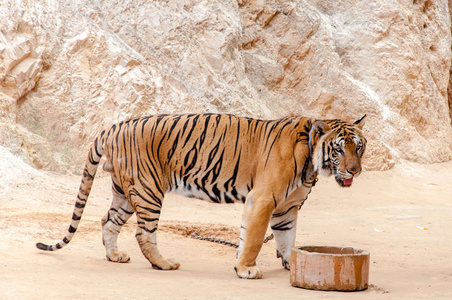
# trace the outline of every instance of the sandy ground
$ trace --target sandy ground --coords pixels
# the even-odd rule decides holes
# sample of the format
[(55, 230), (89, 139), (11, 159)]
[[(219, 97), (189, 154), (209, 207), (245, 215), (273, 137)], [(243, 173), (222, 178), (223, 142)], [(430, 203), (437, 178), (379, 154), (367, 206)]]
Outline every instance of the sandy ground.
[(237, 242), (242, 210), (242, 204), (221, 205), (173, 196), (165, 199), (159, 234), (160, 251), (168, 257), (178, 258), (182, 267), (175, 271), (155, 271), (142, 255), (134, 238), (135, 220), (131, 219), (121, 232), (119, 246), (130, 254), (131, 262), (124, 265), (106, 261), (101, 238), (100, 219), (107, 211), (111, 197), (109, 178), (101, 174), (96, 180), (78, 232), (70, 244), (62, 250), (47, 253), (35, 249), (35, 242), (40, 241), (49, 243), (59, 241), (64, 235), (68, 226), (80, 178), (36, 171), (0, 148), (0, 252), (2, 259), (0, 263), (0, 299), (128, 299), (325, 299), (452, 299), (452, 293), (452, 190), (452, 162), (434, 165), (420, 165), (405, 163), (387, 172), (364, 172), (350, 189), (340, 189), (332, 178), (320, 178), (300, 213), (297, 235), (297, 245), (322, 245), (351, 247), (368, 250), (371, 254), (370, 287), (364, 291), (351, 293), (314, 291), (292, 287), (289, 283), (289, 272), (280, 267), (280, 259), (275, 258), (275, 242), (271, 241), (263, 246), (257, 261), (264, 273), (264, 280), (245, 280), (237, 278), (233, 269), (236, 250), (231, 247), (193, 239), (187, 236), (191, 232), (214, 235)]

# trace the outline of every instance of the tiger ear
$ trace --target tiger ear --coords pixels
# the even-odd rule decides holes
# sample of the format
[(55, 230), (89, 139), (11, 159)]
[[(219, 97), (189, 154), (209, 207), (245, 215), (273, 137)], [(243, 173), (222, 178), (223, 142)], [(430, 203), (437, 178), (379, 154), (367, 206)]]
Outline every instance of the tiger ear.
[(322, 136), (331, 130), (327, 123), (322, 120), (318, 120), (313, 123), (309, 135), (309, 141), (308, 143), (311, 156), (313, 153), (314, 148), (321, 136)]
[(365, 115), (353, 123), (355, 125), (361, 130), (362, 130), (365, 123), (366, 115), (365, 113)]

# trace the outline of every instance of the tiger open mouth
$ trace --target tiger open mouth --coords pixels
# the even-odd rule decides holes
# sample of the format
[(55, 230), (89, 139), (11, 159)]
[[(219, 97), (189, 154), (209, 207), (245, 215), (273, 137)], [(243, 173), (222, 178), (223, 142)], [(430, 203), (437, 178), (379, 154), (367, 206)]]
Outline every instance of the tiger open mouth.
[(352, 185), (353, 181), (353, 177), (347, 178), (342, 178), (339, 176), (335, 176), (335, 178), (338, 183), (341, 187), (350, 187)]

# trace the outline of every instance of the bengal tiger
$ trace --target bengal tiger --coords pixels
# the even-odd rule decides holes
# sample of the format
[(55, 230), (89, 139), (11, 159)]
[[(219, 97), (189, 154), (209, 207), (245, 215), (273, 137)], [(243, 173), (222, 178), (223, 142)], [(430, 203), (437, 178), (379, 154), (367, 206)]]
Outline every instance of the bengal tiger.
[(244, 202), (244, 206), (235, 271), (239, 278), (262, 278), (262, 272), (256, 264), (256, 259), (261, 248), (269, 223), (277, 245), (277, 257), (281, 257), (284, 268), (289, 269), (291, 249), (295, 243), (297, 215), (299, 209), (306, 199), (319, 174), (327, 176), (332, 175), (341, 187), (349, 187), (361, 171), (361, 159), (366, 149), (366, 140), (362, 133), (365, 116), (353, 123), (337, 120), (324, 120), (301, 117), (287, 117), (275, 120), (262, 120), (223, 114), (169, 114), (143, 117), (120, 122), (101, 132), (94, 140), (87, 158), (69, 229), (64, 239), (55, 245), (35, 244), (39, 249), (53, 251), (61, 248), (69, 243), (77, 229), (92, 186), (95, 174), (102, 156), (106, 158), (103, 169), (111, 174), (113, 198), (111, 207), (102, 220), (102, 231), (107, 259), (113, 262), (129, 262), (129, 255), (118, 250), (117, 239), (121, 228), (135, 212), (137, 217), (136, 238), (143, 254), (156, 269), (173, 270), (181, 265), (175, 259), (165, 259), (158, 250), (156, 234), (164, 195), (169, 192), (175, 192), (188, 197), (203, 199), (218, 203)]

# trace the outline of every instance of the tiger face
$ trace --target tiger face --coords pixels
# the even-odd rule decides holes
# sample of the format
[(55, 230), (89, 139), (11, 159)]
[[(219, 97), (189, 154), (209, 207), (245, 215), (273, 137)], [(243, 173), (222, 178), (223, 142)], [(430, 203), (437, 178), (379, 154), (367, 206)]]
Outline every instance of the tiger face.
[[(366, 148), (366, 140), (361, 131), (364, 125), (365, 116), (352, 124), (339, 120), (334, 120), (316, 121), (312, 127), (316, 126), (318, 130), (317, 144), (313, 149), (313, 161), (315, 171), (322, 175), (327, 176), (333, 175), (338, 184), (342, 187), (350, 187), (353, 182), (353, 178), (358, 176), (362, 171), (361, 160)], [(317, 137), (311, 137), (314, 139)]]

